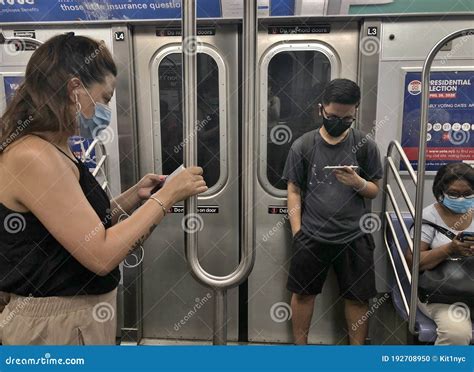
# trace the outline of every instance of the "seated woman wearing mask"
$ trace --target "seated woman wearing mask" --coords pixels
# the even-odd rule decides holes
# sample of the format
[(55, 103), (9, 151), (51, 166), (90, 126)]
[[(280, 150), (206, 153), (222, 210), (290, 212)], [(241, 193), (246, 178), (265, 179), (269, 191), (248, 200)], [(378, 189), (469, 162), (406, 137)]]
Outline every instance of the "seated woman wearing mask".
[[(474, 240), (460, 240), (460, 233), (464, 231), (469, 232), (474, 232), (474, 222), (472, 216), (474, 205), (474, 169), (469, 165), (462, 163), (451, 163), (440, 168), (435, 177), (433, 185), (433, 193), (437, 202), (426, 207), (423, 211), (423, 219), (449, 230), (455, 234), (456, 238), (451, 240), (444, 234), (428, 224), (423, 224), (420, 251), (420, 271), (433, 269), (450, 257), (469, 256), (474, 255)], [(441, 303), (423, 303), (419, 302), (420, 310), (436, 322), (438, 335), (435, 345), (467, 345), (471, 342), (472, 332), (471, 318), (473, 311), (463, 304), (462, 309), (456, 309), (454, 305)], [(409, 250), (407, 259), (411, 265), (412, 254)]]
[[(27, 66), (24, 83), (20, 87), (1, 120), (0, 159), (0, 291), (8, 294), (9, 300), (0, 316), (0, 339), (4, 345), (33, 344), (114, 344), (116, 331), (116, 289), (120, 279), (119, 265), (129, 253), (144, 242), (174, 203), (207, 190), (200, 167), (190, 167), (169, 180), (159, 191), (151, 195), (151, 191), (163, 180), (163, 176), (147, 175), (136, 185), (111, 201), (85, 166), (72, 155), (67, 139), (83, 130), (95, 134), (110, 122), (110, 109), (108, 105), (114, 91), (117, 69), (110, 53), (104, 45), (86, 37), (68, 34), (54, 37), (39, 47), (33, 54)], [(122, 209), (129, 214), (137, 207), (134, 213), (124, 221), (118, 222)], [(107, 307), (110, 316), (104, 320), (100, 313)]]

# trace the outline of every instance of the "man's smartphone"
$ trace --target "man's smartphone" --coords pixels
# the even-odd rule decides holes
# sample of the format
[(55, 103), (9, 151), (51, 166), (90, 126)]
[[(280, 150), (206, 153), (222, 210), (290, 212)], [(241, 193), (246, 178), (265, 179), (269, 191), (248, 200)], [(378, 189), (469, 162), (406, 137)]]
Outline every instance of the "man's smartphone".
[(358, 168), (358, 166), (350, 165), (344, 166), (340, 165), (338, 166), (325, 166), (323, 169), (333, 170), (338, 169), (343, 169), (347, 167), (348, 167), (354, 170)]
[(462, 231), (459, 237), (459, 240), (463, 242), (464, 242), (467, 237), (467, 240), (474, 240), (474, 232), (472, 232), (464, 231), (463, 233)]
[(184, 165), (182, 165), (179, 167), (164, 179), (165, 180), (156, 185), (154, 189), (152, 189), (151, 194), (152, 195), (162, 188), (167, 181), (175, 176), (185, 169)]

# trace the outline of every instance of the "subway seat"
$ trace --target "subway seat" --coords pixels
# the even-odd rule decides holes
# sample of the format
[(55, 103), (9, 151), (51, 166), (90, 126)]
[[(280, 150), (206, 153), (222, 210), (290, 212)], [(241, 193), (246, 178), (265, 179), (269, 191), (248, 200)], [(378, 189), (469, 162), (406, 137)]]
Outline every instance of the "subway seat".
[[(415, 327), (418, 332), (418, 340), (422, 342), (430, 342), (434, 343), (437, 337), (436, 327), (436, 323), (431, 319), (425, 315), (417, 308)], [(395, 265), (400, 282), (408, 303), (410, 300), (410, 284), (405, 272), (399, 253), (394, 242), (392, 234), (389, 227), (387, 225), (387, 239), (391, 253), (394, 259)], [(393, 277), (390, 284), (392, 299), (397, 312), (405, 321), (408, 321), (408, 315), (406, 311), (396, 279)], [(392, 222), (403, 252), (405, 254), (408, 248), (408, 243), (405, 237), (399, 220), (393, 211), (390, 216)], [(413, 225), (413, 219), (410, 213), (402, 213), (403, 221), (408, 229)], [(474, 322), (472, 327), (473, 337), (471, 344), (474, 344)]]

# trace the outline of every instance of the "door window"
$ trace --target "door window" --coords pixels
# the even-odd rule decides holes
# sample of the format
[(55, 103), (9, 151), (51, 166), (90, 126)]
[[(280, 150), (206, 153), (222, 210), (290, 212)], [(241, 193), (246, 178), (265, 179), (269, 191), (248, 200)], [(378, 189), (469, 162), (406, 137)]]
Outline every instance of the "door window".
[[(203, 175), (209, 188), (216, 184), (220, 176), (220, 131), (219, 114), (220, 110), (219, 93), (219, 69), (217, 63), (209, 54), (199, 53), (197, 57), (197, 118), (196, 133), (198, 144), (198, 165), (202, 167), (204, 171)], [(171, 174), (177, 167), (183, 163), (183, 148), (185, 143), (191, 139), (183, 139), (183, 113), (182, 90), (182, 57), (180, 53), (172, 53), (163, 58), (159, 66), (160, 125), (161, 129), (162, 169), (163, 174)]]

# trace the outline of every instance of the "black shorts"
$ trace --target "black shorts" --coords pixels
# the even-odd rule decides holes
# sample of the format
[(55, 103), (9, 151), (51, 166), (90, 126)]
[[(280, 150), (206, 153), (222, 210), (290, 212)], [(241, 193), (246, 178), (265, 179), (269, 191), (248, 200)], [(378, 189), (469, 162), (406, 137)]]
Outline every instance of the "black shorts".
[(317, 295), (321, 292), (330, 267), (334, 266), (340, 290), (340, 294), (343, 298), (361, 301), (366, 301), (376, 295), (373, 252), (375, 247), (372, 235), (366, 234), (346, 244), (341, 245), (320, 243), (307, 236), (301, 230), (293, 237), (293, 251), (287, 285), (287, 289), (293, 293), (307, 295)]

